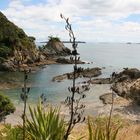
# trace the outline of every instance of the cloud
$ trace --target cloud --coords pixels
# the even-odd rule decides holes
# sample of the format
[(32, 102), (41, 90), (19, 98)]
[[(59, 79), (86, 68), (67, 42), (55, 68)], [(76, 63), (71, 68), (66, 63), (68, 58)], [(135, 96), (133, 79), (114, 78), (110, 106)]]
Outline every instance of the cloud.
[(140, 23), (135, 21), (124, 21), (130, 15), (136, 14), (140, 14), (140, 1), (138, 0), (99, 0), (41, 0), (36, 4), (32, 3), (32, 0), (11, 0), (7, 8), (3, 11), (9, 19), (19, 26), (23, 28), (29, 35), (33, 35), (39, 40), (46, 40), (48, 35), (57, 35), (64, 39), (68, 39), (68, 35), (64, 29), (65, 22), (59, 17), (60, 13), (65, 13), (66, 17), (70, 17), (75, 32), (78, 40), (93, 41), (138, 41), (138, 36), (140, 36)]

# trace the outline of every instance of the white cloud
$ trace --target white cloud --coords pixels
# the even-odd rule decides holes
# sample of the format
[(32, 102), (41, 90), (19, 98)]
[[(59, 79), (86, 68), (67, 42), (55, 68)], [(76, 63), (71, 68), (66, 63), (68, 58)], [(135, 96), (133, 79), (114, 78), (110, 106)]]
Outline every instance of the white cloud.
[(62, 39), (66, 39), (68, 36), (66, 32), (63, 27), (65, 24), (60, 17), (60, 13), (64, 13), (68, 18), (69, 16), (71, 20), (78, 39), (80, 40), (91, 41), (138, 41), (138, 36), (140, 36), (140, 23), (131, 21), (129, 23), (121, 20), (132, 14), (140, 14), (140, 0), (82, 0), (42, 0), (45, 2), (41, 2), (35, 5), (31, 4), (24, 4), (25, 1), (27, 3), (32, 0), (14, 0), (9, 2), (9, 6), (3, 11), (9, 19), (19, 26), (23, 28), (29, 35), (35, 36), (38, 40), (42, 40), (46, 39), (48, 35), (59, 35)]

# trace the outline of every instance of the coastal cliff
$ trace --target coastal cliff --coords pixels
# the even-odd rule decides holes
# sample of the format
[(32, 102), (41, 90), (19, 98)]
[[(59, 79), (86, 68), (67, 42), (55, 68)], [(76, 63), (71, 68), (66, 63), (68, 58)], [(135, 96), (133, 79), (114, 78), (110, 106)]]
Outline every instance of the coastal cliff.
[[(66, 48), (59, 38), (53, 37), (49, 37), (49, 41), (48, 42), (43, 48), (39, 49), (37, 47), (35, 43), (35, 38), (27, 35), (26, 34), (23, 30), (7, 19), (7, 18), (1, 11), (0, 14), (0, 71), (15, 71), (20, 68), (21, 71), (22, 69), (23, 71), (24, 67), (37, 67), (41, 65), (42, 67), (42, 65), (58, 63), (56, 57), (58, 58), (60, 56), (66, 56), (71, 54), (71, 53), (70, 49)], [(64, 60), (65, 62), (65, 57)]]
[(36, 48), (36, 46), (34, 42), (36, 38), (27, 36), (25, 32), (20, 28), (13, 23), (9, 21), (5, 15), (1, 12), (0, 13), (0, 70), (14, 71), (19, 63), (20, 62), (28, 64), (29, 63), (33, 63), (37, 61), (39, 57), (39, 54)]

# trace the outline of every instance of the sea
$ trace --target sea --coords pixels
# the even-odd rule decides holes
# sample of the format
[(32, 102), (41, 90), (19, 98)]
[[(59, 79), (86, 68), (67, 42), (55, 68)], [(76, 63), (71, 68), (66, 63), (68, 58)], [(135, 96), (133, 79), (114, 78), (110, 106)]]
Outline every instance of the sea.
[[(78, 44), (78, 51), (80, 54), (81, 60), (85, 61), (88, 64), (83, 64), (78, 67), (88, 68), (98, 67), (102, 68), (102, 75), (98, 77), (110, 77), (113, 71), (114, 72), (118, 72), (122, 70), (124, 69), (122, 68), (140, 68), (140, 44), (132, 43), (133, 44), (121, 43), (85, 43), (83, 44)], [(56, 105), (59, 104), (65, 100), (67, 96), (71, 96), (68, 90), (68, 87), (72, 86), (72, 81), (70, 80), (65, 80), (61, 82), (53, 82), (52, 79), (55, 76), (69, 72), (73, 72), (73, 65), (71, 64), (53, 64), (51, 65), (47, 65), (42, 68), (41, 68), (35, 72), (30, 73), (28, 76), (28, 84), (31, 88), (30, 93), (29, 91), (28, 103), (32, 104), (36, 104), (37, 103), (39, 98), (42, 93), (44, 94), (46, 98), (46, 102)], [(110, 91), (110, 85), (91, 85), (91, 86), (90, 90), (86, 93), (86, 97), (83, 102), (88, 105), (87, 113), (88, 112), (96, 112), (97, 111), (99, 106), (102, 105), (101, 101), (99, 100), (99, 96)], [(22, 102), (20, 98), (20, 95), (22, 92), (21, 88), (13, 88), (11, 89), (6, 89), (1, 92), (3, 92), (13, 101), (16, 106), (21, 106), (19, 105), (23, 103)], [(14, 82), (22, 84), (23, 82), (23, 73), (21, 72), (0, 72), (0, 77), (3, 79), (9, 80)], [(76, 80), (76, 84), (79, 84), (80, 82), (88, 80), (87, 78), (80, 78)], [(66, 47), (71, 48), (71, 44), (65, 44)]]

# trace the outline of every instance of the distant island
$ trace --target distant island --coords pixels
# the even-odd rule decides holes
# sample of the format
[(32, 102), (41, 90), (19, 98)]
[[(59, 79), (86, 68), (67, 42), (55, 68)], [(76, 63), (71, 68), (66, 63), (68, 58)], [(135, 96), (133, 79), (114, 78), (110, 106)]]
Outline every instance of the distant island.
[[(77, 41), (74, 43), (85, 43), (87, 42), (81, 41)], [(60, 41), (63, 43), (72, 43), (69, 41)], [(44, 41), (42, 42), (38, 42), (41, 43), (48, 43), (48, 41)]]

